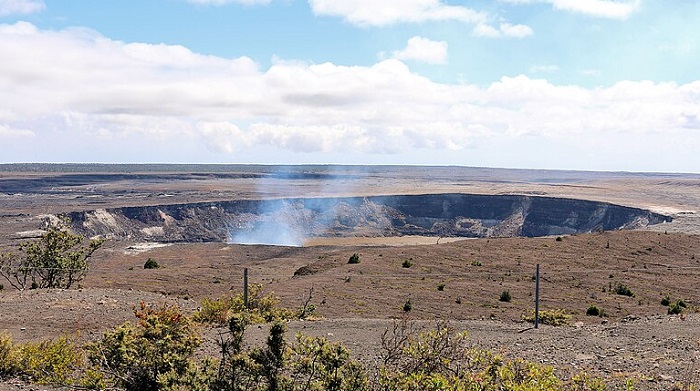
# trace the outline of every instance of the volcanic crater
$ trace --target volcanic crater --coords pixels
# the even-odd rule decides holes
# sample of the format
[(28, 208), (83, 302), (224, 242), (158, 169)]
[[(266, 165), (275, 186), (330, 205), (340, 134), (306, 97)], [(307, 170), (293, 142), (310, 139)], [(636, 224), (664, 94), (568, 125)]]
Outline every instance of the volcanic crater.
[(419, 236), (473, 238), (504, 237), (533, 237), (638, 228), (671, 221), (671, 217), (638, 208), (621, 206), (603, 202), (524, 195), (488, 195), (445, 193), (438, 194), (320, 198), (291, 198), (260, 200), (241, 200), (127, 207), (89, 210), (67, 213), (75, 230), (89, 236), (101, 235), (109, 238), (166, 242), (224, 242), (242, 244), (262, 244), (300, 246), (311, 237), (392, 237), (412, 235)]

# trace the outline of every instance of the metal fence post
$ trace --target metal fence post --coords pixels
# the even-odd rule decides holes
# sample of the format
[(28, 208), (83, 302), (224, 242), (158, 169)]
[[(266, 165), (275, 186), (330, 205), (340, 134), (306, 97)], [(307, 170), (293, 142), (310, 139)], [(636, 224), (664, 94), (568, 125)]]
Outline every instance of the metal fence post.
[(538, 263), (536, 266), (536, 273), (535, 302), (535, 309), (534, 328), (537, 329), (539, 324), (539, 288), (540, 266)]
[(249, 309), (249, 300), (248, 293), (249, 295), (248, 288), (248, 269), (244, 267), (243, 286), (243, 291), (244, 305), (246, 309)]

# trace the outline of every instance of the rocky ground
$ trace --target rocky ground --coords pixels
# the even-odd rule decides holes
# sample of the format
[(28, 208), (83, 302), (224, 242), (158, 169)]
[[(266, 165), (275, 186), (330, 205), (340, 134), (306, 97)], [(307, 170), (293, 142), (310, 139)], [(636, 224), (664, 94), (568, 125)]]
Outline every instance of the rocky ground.
[[(515, 238), (457, 241), (401, 238), (380, 243), (366, 238), (318, 239), (315, 246), (298, 248), (230, 245), (224, 243), (159, 245), (152, 243), (110, 242), (95, 254), (88, 277), (76, 289), (16, 292), (7, 285), (0, 295), (0, 327), (21, 343), (70, 334), (80, 341), (95, 340), (107, 329), (133, 318), (132, 308), (141, 301), (177, 303), (184, 311), (192, 312), (203, 297), (216, 297), (240, 290), (243, 268), (250, 269), (252, 283), (262, 283), (266, 292), (276, 292), (285, 306), (296, 307), (312, 292), (321, 320), (289, 323), (289, 335), (299, 332), (343, 342), (357, 357), (370, 364), (376, 357), (383, 332), (404, 315), (400, 305), (409, 297), (415, 305), (410, 315), (421, 327), (430, 327), (438, 319), (449, 320), (457, 331), (467, 331), (474, 345), (555, 367), (563, 377), (581, 370), (618, 379), (635, 377), (637, 390), (668, 390), (688, 382), (699, 386), (700, 294), (697, 289), (700, 278), (700, 180), (697, 176), (565, 173), (485, 170), (419, 169), (413, 171), (393, 170), (342, 174), (342, 186), (320, 186), (329, 176), (298, 177), (291, 186), (273, 180), (264, 190), (256, 185), (257, 175), (202, 176), (180, 175), (100, 177), (97, 183), (72, 175), (69, 182), (32, 173), (0, 173), (0, 245), (10, 245), (35, 236), (42, 214), (104, 207), (235, 199), (301, 195), (414, 194), (434, 192), (459, 192), (483, 194), (531, 194), (608, 201), (674, 215), (674, 221), (642, 231), (602, 233), (534, 239)], [(543, 308), (562, 308), (573, 317), (569, 326), (532, 328), (520, 319), (533, 308), (533, 276), (536, 263), (542, 266)], [(659, 302), (664, 295), (685, 300), (691, 307), (684, 316), (668, 315)], [(53, 390), (47, 387), (8, 381), (0, 384), (0, 390)], [(615, 295), (608, 290), (617, 282), (630, 286), (635, 297)], [(592, 303), (606, 310), (607, 318), (585, 316), (586, 308)], [(249, 342), (263, 341), (266, 329), (250, 328)], [(148, 257), (159, 261), (165, 268), (144, 271), (143, 264)], [(30, 191), (15, 179), (27, 177), (38, 190)], [(499, 302), (498, 297), (506, 289), (514, 296), (511, 303)], [(357, 252), (362, 263), (348, 266), (347, 257)], [(13, 192), (2, 192), (4, 179), (13, 180)], [(411, 260), (412, 268), (401, 267), (404, 260)], [(215, 352), (211, 341), (205, 348)], [(308, 273), (294, 274), (304, 267)], [(204, 333), (214, 337), (215, 329)]]

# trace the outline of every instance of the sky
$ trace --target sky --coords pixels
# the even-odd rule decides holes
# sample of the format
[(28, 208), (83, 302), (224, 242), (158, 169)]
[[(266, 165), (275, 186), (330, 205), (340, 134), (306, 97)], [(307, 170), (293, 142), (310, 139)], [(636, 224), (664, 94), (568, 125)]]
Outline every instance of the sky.
[(700, 0), (685, 0), (99, 0), (0, 0), (0, 163), (35, 162), (329, 164), (395, 164), (656, 172), (700, 172)]

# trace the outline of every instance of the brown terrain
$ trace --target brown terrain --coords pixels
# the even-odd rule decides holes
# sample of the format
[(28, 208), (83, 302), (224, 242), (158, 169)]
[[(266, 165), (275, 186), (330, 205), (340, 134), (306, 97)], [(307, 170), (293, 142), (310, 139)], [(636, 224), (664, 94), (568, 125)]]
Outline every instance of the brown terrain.
[[(174, 302), (190, 313), (202, 298), (241, 292), (243, 269), (248, 268), (250, 281), (279, 296), (283, 306), (298, 307), (310, 296), (317, 309), (319, 320), (289, 323), (290, 335), (297, 331), (344, 342), (357, 357), (370, 362), (379, 350), (382, 331), (404, 316), (427, 328), (436, 320), (449, 320), (457, 329), (467, 331), (475, 345), (553, 366), (564, 376), (582, 370), (616, 378), (637, 377), (637, 389), (668, 390), (676, 383), (700, 380), (700, 290), (700, 175), (566, 172), (445, 167), (358, 167), (154, 166), (0, 165), (0, 245), (8, 247), (40, 234), (44, 223), (53, 216), (81, 212), (85, 220), (74, 228), (89, 235), (94, 229), (111, 238), (92, 258), (88, 276), (76, 289), (16, 291), (6, 283), (0, 294), (0, 327), (21, 342), (68, 334), (82, 340), (96, 339), (107, 329), (133, 318), (132, 309), (140, 300), (152, 303)], [(379, 223), (383, 215), (366, 212), (381, 205), (365, 201), (360, 208), (346, 207), (323, 234), (303, 238), (303, 246), (241, 245), (213, 239), (217, 221), (202, 221), (201, 214), (189, 218), (174, 232), (168, 222), (192, 211), (183, 206), (202, 203), (213, 210), (230, 201), (429, 194), (519, 195), (528, 197), (587, 200), (652, 211), (673, 220), (646, 226), (651, 215), (640, 215), (622, 230), (582, 224), (587, 231), (528, 237), (514, 235), (527, 224), (528, 207), (514, 206), (515, 213), (497, 223), (471, 218), (463, 237), (444, 230), (435, 235), (406, 235)], [(521, 318), (534, 309), (535, 265), (540, 264), (542, 309), (563, 309), (572, 316), (569, 326), (533, 328)], [(584, 213), (574, 210), (540, 230), (568, 230)], [(664, 296), (685, 301), (690, 307), (681, 315), (669, 315), (660, 302)], [(634, 297), (615, 294), (611, 289), (620, 284), (630, 287)], [(605, 310), (606, 317), (585, 316), (590, 304)], [(32, 387), (12, 382), (0, 385), (0, 391)], [(142, 266), (149, 257), (164, 267), (147, 271)], [(236, 221), (247, 227), (253, 217), (241, 212)], [(265, 329), (251, 329), (251, 341), (262, 337)], [(349, 219), (368, 224), (354, 227), (338, 224)], [(503, 290), (512, 293), (512, 302), (498, 301)], [(311, 215), (308, 209), (296, 210), (291, 219)], [(201, 227), (187, 241), (189, 223)], [(413, 310), (405, 314), (401, 307), (410, 298)], [(360, 264), (347, 264), (353, 253), (360, 255)], [(150, 209), (118, 209), (157, 206), (158, 216)], [(276, 223), (285, 210), (269, 216)], [(418, 212), (398, 216), (409, 221)], [(413, 265), (408, 268), (401, 266), (407, 260)]]

